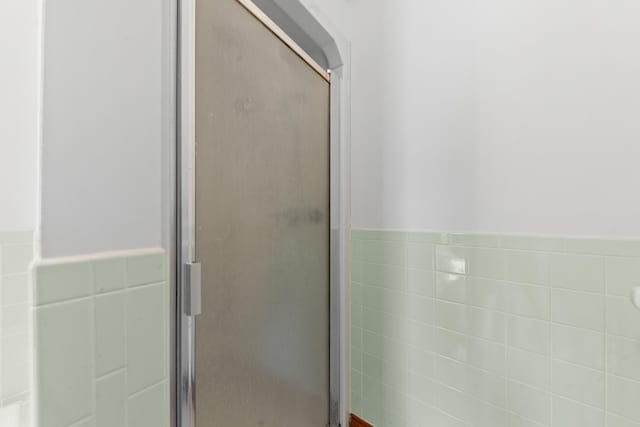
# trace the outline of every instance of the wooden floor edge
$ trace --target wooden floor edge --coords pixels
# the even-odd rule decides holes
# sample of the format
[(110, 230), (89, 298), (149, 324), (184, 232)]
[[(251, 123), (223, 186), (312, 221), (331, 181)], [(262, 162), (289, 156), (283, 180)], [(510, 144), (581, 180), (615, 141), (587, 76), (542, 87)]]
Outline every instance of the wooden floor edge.
[(350, 419), (350, 427), (375, 427), (371, 424), (370, 424), (359, 417), (353, 414), (351, 414)]

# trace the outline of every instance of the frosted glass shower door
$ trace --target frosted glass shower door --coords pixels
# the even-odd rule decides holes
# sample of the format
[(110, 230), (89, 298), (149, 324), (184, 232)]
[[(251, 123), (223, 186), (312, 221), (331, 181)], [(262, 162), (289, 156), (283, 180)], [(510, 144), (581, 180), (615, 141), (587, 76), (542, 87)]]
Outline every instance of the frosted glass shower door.
[(329, 414), (329, 83), (236, 0), (199, 0), (197, 5), (196, 92), (196, 261), (202, 264), (202, 314), (196, 318), (196, 422), (198, 427), (326, 427)]

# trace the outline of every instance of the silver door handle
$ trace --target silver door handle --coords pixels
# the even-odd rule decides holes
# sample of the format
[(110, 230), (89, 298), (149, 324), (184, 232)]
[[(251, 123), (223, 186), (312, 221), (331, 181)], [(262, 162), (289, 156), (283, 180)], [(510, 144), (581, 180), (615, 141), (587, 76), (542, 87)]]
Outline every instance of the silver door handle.
[(184, 276), (185, 280), (184, 291), (184, 310), (186, 315), (191, 316), (196, 316), (202, 313), (202, 295), (201, 272), (201, 263), (186, 263), (184, 266)]

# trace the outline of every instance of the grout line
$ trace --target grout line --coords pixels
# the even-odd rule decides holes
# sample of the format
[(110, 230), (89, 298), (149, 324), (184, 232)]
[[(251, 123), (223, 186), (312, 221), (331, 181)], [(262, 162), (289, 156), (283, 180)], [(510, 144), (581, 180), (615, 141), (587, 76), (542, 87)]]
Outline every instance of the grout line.
[(160, 385), (164, 384), (167, 380), (166, 378), (162, 378), (164, 379), (158, 381), (135, 392), (127, 395), (127, 400), (138, 396)]
[(126, 367), (122, 366), (122, 367), (117, 368), (107, 372), (99, 376), (96, 376), (95, 379), (97, 381), (105, 380), (125, 372), (126, 368)]
[[(550, 291), (548, 296), (549, 300), (549, 318), (548, 325), (549, 329), (550, 351), (550, 389), (553, 394), (555, 380), (554, 373), (554, 348), (553, 341), (554, 343), (553, 312), (553, 291)], [(554, 427), (554, 400), (552, 396), (550, 399), (550, 411), (549, 415), (550, 427)], [(549, 283), (551, 282), (551, 277), (550, 256), (547, 254), (547, 267), (546, 278)]]
[[(124, 322), (124, 328), (123, 332), (124, 336), (124, 341), (123, 345), (124, 349), (124, 400), (124, 406), (123, 410), (124, 414), (124, 425), (121, 427), (136, 427), (134, 426), (129, 426), (129, 368), (128, 370), (129, 362), (128, 333), (129, 329), (128, 320), (129, 322), (128, 315), (127, 315), (130, 302), (129, 292), (124, 291), (124, 308), (123, 312)], [(125, 262), (124, 265), (123, 277), (125, 290), (127, 286), (129, 279), (129, 263)]]

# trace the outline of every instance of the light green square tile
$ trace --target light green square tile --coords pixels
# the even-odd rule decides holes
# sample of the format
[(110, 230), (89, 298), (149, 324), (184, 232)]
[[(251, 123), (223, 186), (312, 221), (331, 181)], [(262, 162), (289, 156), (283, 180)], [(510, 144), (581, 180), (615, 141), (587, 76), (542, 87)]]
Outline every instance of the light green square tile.
[(557, 323), (584, 328), (596, 331), (605, 331), (605, 299), (604, 295), (571, 291), (560, 289), (554, 289), (552, 295), (552, 320)]
[(127, 258), (126, 263), (127, 286), (135, 286), (162, 282), (166, 280), (168, 275), (167, 270), (166, 254), (162, 253), (134, 256)]
[(364, 246), (366, 242), (363, 240), (359, 240), (352, 237), (350, 244), (351, 261), (363, 261), (364, 256), (363, 252)]
[(362, 327), (362, 317), (363, 307), (360, 305), (355, 305), (351, 304), (351, 324), (354, 326), (358, 327)]
[(462, 275), (442, 273), (438, 272), (436, 274), (436, 285), (435, 294), (437, 298), (450, 301), (462, 303), (466, 301), (467, 296), (466, 277)]
[(3, 336), (21, 334), (27, 334), (29, 330), (29, 319), (31, 312), (31, 306), (27, 303), (21, 303), (21, 304), (6, 306), (0, 308), (0, 315), (1, 335)]
[(352, 325), (351, 327), (350, 334), (350, 338), (352, 347), (358, 348), (360, 351), (362, 350), (363, 332), (362, 328), (358, 327), (356, 327)]
[(506, 284), (500, 280), (472, 277), (466, 277), (466, 299), (467, 303), (474, 306), (503, 311), (507, 311), (507, 297)]
[(435, 325), (441, 328), (461, 333), (468, 333), (468, 323), (466, 306), (461, 304), (452, 303), (443, 301), (438, 301), (435, 305)]
[(500, 237), (497, 235), (464, 234), (463, 234), (449, 234), (449, 238), (448, 240), (450, 245), (459, 246), (475, 247), (496, 248), (500, 247)]
[(545, 285), (549, 283), (549, 254), (540, 252), (518, 251), (509, 250), (505, 251), (506, 273), (506, 279), (511, 281), (518, 282), (540, 284)]
[(101, 259), (93, 262), (93, 268), (95, 292), (98, 293), (108, 292), (124, 288), (125, 284), (125, 258), (110, 258), (108, 259)]
[(2, 247), (2, 251), (0, 251), (0, 259), (1, 263), (0, 268), (0, 273), (4, 275), (23, 273), (26, 273), (29, 269), (30, 264), (33, 259), (33, 246), (30, 244), (19, 244), (17, 245), (7, 245)]
[(383, 297), (382, 304), (379, 310), (389, 313), (402, 316), (404, 315), (408, 308), (408, 302), (412, 297), (412, 296), (402, 291), (395, 290), (391, 289), (382, 289), (382, 293)]
[(404, 266), (406, 261), (406, 242), (399, 240), (372, 240), (364, 242), (363, 251), (363, 259), (365, 263), (382, 264), (387, 264), (400, 266)]
[(607, 338), (607, 372), (620, 376), (635, 380), (640, 382), (640, 363), (637, 362), (640, 360), (640, 342), (636, 339), (631, 339), (610, 335)]
[(363, 380), (363, 386), (362, 417), (364, 420), (376, 426), (382, 425), (384, 402), (383, 387), (381, 383), (364, 375)]
[(550, 281), (552, 286), (557, 287), (586, 291), (603, 293), (605, 288), (604, 283), (604, 258), (599, 256), (567, 254), (550, 254)]
[(166, 381), (152, 387), (134, 396), (129, 397), (127, 416), (128, 426), (143, 427), (168, 427), (169, 415), (169, 400)]
[(56, 427), (67, 426), (92, 414), (94, 397), (93, 386), (93, 363), (94, 357), (92, 341), (93, 325), (92, 300), (81, 300), (38, 308), (35, 315), (36, 329), (35, 341), (36, 347), (35, 351), (37, 376), (36, 387), (40, 391), (36, 409), (41, 427)]
[(361, 371), (353, 369), (350, 370), (351, 378), (351, 393), (360, 394), (362, 393), (362, 375)]
[(352, 344), (351, 349), (351, 353), (350, 357), (351, 363), (351, 369), (353, 370), (362, 371), (362, 350), (361, 345), (360, 343), (360, 347), (356, 347), (356, 346)]
[(625, 256), (640, 257), (640, 240), (630, 239), (606, 240), (608, 239), (583, 239), (575, 238), (565, 240), (565, 247), (567, 252), (583, 254), (605, 255), (614, 256)]
[(530, 251), (561, 252), (564, 252), (565, 245), (563, 239), (559, 238), (546, 237), (507, 235), (503, 235), (501, 238), (501, 247), (508, 249), (512, 249)]
[[(567, 426), (574, 425), (582, 427), (601, 427), (605, 426), (605, 411), (573, 401), (556, 396), (553, 396), (553, 405), (552, 425), (557, 426)], [(606, 427), (616, 427), (614, 425), (607, 423)]]
[(416, 268), (429, 270), (433, 270), (434, 266), (434, 245), (426, 242), (407, 242), (407, 266), (411, 268)]
[(101, 376), (125, 366), (125, 296), (124, 291), (116, 293), (95, 297), (95, 337), (96, 375)]
[(0, 361), (0, 379), (2, 380), (0, 392), (0, 398), (5, 405), (13, 398), (28, 391), (30, 387), (30, 380), (32, 368), (29, 362), (29, 357), (31, 352), (29, 338), (27, 334), (14, 335), (4, 336), (0, 341), (0, 348), (6, 349)]
[(505, 287), (507, 310), (511, 313), (523, 316), (532, 317), (539, 319), (546, 320), (550, 319), (551, 292), (551, 288), (543, 286), (519, 284), (517, 283), (507, 283)]
[(61, 263), (57, 264), (41, 265), (36, 268), (35, 277), (35, 300), (37, 305), (39, 305), (92, 295), (93, 285), (91, 266), (90, 262), (75, 262), (73, 263)]
[(624, 336), (631, 338), (640, 339), (640, 311), (631, 302), (629, 298), (619, 297), (606, 297), (606, 306), (606, 331), (611, 334)]
[(404, 316), (424, 323), (433, 324), (435, 307), (433, 298), (416, 295), (406, 298), (406, 313)]
[(28, 274), (16, 274), (18, 275), (5, 276), (0, 279), (2, 295), (1, 294), (0, 301), (2, 305), (13, 305), (28, 302), (30, 298), (29, 285), (29, 279)]
[(467, 274), (472, 276), (499, 279), (504, 278), (504, 254), (501, 249), (479, 248), (466, 248), (467, 266)]
[(423, 378), (433, 378), (434, 366), (435, 362), (433, 353), (416, 347), (407, 347), (407, 369), (410, 374), (415, 374)]
[(629, 296), (632, 288), (640, 284), (640, 258), (607, 257), (605, 260), (605, 278), (607, 294), (612, 295), (625, 296)]
[(623, 418), (611, 413), (606, 413), (606, 427), (640, 427), (640, 422), (635, 422), (631, 420)]
[(374, 355), (383, 355), (385, 347), (383, 336), (372, 332), (367, 330), (363, 330), (362, 333), (363, 352), (365, 352)]
[(443, 272), (446, 272), (460, 274), (465, 274), (467, 271), (467, 261), (465, 248), (452, 246), (436, 245), (436, 270)]
[(507, 386), (507, 409), (518, 415), (546, 426), (550, 425), (551, 415), (551, 396), (549, 392), (544, 391), (527, 386), (516, 382), (508, 381)]
[(462, 362), (466, 362), (468, 358), (468, 352), (469, 350), (467, 337), (463, 334), (440, 328), (435, 328), (434, 333), (434, 351), (436, 354)]
[(406, 269), (403, 267), (391, 265), (375, 264), (365, 264), (363, 274), (363, 283), (366, 285), (372, 285), (381, 286), (386, 288), (399, 289), (405, 289)]
[(444, 233), (428, 232), (408, 232), (408, 240), (414, 242), (426, 242), (436, 244), (448, 244), (448, 234)]
[(475, 337), (501, 342), (505, 342), (505, 326), (506, 322), (504, 314), (489, 310), (467, 306), (468, 333)]
[(407, 240), (407, 233), (402, 231), (390, 230), (352, 230), (352, 238), (359, 240), (385, 240), (389, 241), (398, 240)]
[(603, 409), (605, 405), (605, 373), (556, 360), (553, 363), (553, 390), (555, 394), (581, 402), (585, 404)]
[(93, 418), (89, 418), (81, 421), (70, 426), (68, 427), (95, 427), (95, 422)]
[(33, 231), (13, 231), (11, 232), (0, 232), (0, 245), (28, 244), (33, 244)]
[(640, 405), (637, 404), (640, 400), (640, 383), (612, 375), (607, 376), (607, 406), (609, 411), (630, 419), (636, 422), (640, 422)]
[(356, 305), (362, 305), (363, 303), (363, 285), (359, 283), (353, 282), (351, 282), (351, 289), (350, 287), (351, 293), (350, 295), (351, 299), (351, 304)]
[(378, 287), (372, 286), (362, 286), (362, 298), (363, 306), (371, 308), (380, 309), (384, 306), (384, 296), (383, 289)]
[(510, 316), (508, 320), (507, 337), (508, 345), (525, 350), (534, 352), (545, 355), (549, 355), (551, 351), (551, 327), (549, 322), (542, 321), (520, 317)]
[(435, 273), (429, 270), (415, 269), (407, 269), (407, 291), (411, 294), (429, 296), (433, 296), (435, 285)]
[(605, 335), (604, 333), (573, 327), (554, 324), (552, 327), (552, 346), (554, 358), (578, 364), (603, 371), (605, 367)]
[(350, 399), (351, 408), (351, 413), (356, 414), (361, 414), (362, 410), (362, 398), (361, 394), (353, 393), (352, 391), (351, 396), (351, 401)]
[(126, 311), (126, 335), (127, 357), (128, 392), (134, 393), (165, 379), (167, 367), (167, 344), (166, 340), (168, 324), (166, 316), (167, 310), (165, 294), (167, 287), (163, 284), (127, 290)]
[(352, 261), (350, 265), (351, 281), (354, 282), (362, 283), (363, 277), (363, 273), (365, 264), (363, 262), (359, 261)]
[[(96, 427), (108, 427), (125, 426), (125, 417), (127, 398), (126, 399), (125, 374), (123, 370), (118, 372), (104, 377), (96, 381)], [(159, 406), (155, 411), (162, 410)]]

